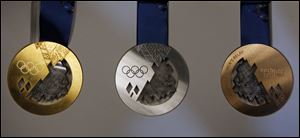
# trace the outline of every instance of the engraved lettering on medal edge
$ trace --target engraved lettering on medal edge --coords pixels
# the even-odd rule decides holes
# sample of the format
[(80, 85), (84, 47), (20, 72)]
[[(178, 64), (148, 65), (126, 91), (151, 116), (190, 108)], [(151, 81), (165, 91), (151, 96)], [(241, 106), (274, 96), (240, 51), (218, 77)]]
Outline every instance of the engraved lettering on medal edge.
[(266, 104), (276, 104), (274, 105), (278, 107), (282, 105), (283, 105), (287, 98), (283, 92), (282, 88), (281, 88), (280, 84), (277, 84), (274, 88), (273, 86), (269, 89), (268, 93), (262, 82), (258, 80), (255, 74), (257, 67), (255, 63), (251, 66), (248, 62), (248, 61), (243, 58), (241, 58), (234, 67), (232, 75), (233, 87), (234, 93), (239, 96), (239, 98), (246, 102), (246, 103), (254, 106), (258, 106)]
[(240, 51), (239, 51), (234, 55), (233, 56), (230, 60), (229, 63), (230, 66), (240, 55), (241, 57), (241, 53), (242, 55), (244, 51), (242, 50)]
[[(137, 101), (143, 104), (148, 105), (156, 105), (161, 104), (165, 102), (171, 98), (175, 92), (178, 84), (177, 77), (175, 69), (171, 62), (168, 60), (167, 56), (171, 49), (171, 48), (153, 44), (148, 46), (146, 45), (141, 45), (137, 47), (137, 51), (146, 59), (152, 62), (152, 68), (154, 75), (149, 78), (145, 79), (141, 79), (138, 81), (145, 81), (144, 85), (140, 88), (134, 84), (134, 81), (128, 83), (126, 89), (131, 98), (134, 94), (138, 96)], [(126, 77), (133, 78), (135, 74), (141, 73), (140, 75), (144, 73), (145, 75), (148, 71), (148, 68), (141, 69), (144, 65), (139, 68), (137, 66), (133, 66), (130, 68), (127, 66), (123, 66), (122, 70), (124, 74), (129, 75), (127, 74), (132, 73), (132, 74)]]

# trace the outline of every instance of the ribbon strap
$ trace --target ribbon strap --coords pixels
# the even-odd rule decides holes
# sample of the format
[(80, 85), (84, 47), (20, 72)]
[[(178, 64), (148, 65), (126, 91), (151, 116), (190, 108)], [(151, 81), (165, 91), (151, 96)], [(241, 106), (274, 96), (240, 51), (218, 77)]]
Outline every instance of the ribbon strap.
[(161, 43), (167, 45), (168, 45), (168, 2), (146, 2), (138, 1), (137, 10), (137, 44), (148, 43)]
[(40, 25), (40, 41), (50, 41), (59, 43), (65, 46), (68, 46), (71, 34), (73, 19), (75, 2), (73, 1), (41, 1), (40, 10), (39, 27)]
[(241, 45), (245, 45), (249, 44), (258, 43), (267, 45), (271, 46), (270, 30), (270, 26), (269, 21), (270, 23), (269, 12), (269, 2), (245, 1), (247, 2), (243, 1), (241, 3), (241, 11), (240, 17), (241, 15)]

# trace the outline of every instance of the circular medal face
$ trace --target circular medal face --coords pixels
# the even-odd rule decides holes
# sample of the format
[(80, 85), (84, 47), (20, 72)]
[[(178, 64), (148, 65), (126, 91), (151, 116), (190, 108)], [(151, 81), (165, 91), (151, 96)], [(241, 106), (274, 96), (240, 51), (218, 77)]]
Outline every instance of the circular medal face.
[(127, 51), (120, 61), (117, 68), (115, 78), (117, 90), (119, 95), (123, 102), (133, 110), (144, 115), (161, 115), (166, 113), (170, 111), (179, 105), (185, 96), (186, 92), (188, 88), (189, 80), (189, 75), (187, 66), (184, 60), (176, 50), (169, 46), (164, 45), (160, 44), (150, 43), (145, 43), (134, 47)]
[(67, 48), (57, 43), (51, 42), (37, 42), (27, 46), (17, 53), (11, 62), (8, 73), (8, 84), (10, 92), (15, 101), (23, 108), (29, 112), (41, 115), (47, 115), (56, 113), (62, 111), (70, 106), (76, 98), (79, 95), (82, 83), (82, 72), (80, 63), (74, 54)]
[(226, 60), (223, 67), (221, 75), (221, 83), (224, 94), (230, 104), (237, 110), (242, 113), (252, 116), (262, 116), (270, 114), (280, 109), (287, 101), (291, 93), (293, 85), (293, 79), (292, 70), (286, 58), (277, 50), (269, 46), (261, 44), (248, 44), (250, 45), (243, 46), (235, 50)]

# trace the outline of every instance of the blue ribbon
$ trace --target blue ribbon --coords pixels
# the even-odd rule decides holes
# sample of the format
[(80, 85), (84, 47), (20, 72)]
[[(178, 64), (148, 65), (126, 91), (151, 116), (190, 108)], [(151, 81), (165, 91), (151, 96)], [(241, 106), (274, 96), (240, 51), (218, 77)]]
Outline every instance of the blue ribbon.
[(138, 1), (137, 10), (137, 44), (148, 43), (161, 43), (167, 45), (168, 45), (168, 2), (163, 1), (161, 2), (144, 2)]
[(39, 25), (40, 29), (40, 41), (49, 41), (56, 42), (63, 45), (67, 47), (68, 46), (71, 33), (73, 17), (73, 10), (75, 3), (74, 1), (41, 1), (40, 14), (40, 21)]
[(245, 45), (249, 44), (258, 43), (267, 45), (271, 45), (270, 31), (269, 16), (269, 2), (246, 1), (242, 1), (241, 4), (241, 45)]

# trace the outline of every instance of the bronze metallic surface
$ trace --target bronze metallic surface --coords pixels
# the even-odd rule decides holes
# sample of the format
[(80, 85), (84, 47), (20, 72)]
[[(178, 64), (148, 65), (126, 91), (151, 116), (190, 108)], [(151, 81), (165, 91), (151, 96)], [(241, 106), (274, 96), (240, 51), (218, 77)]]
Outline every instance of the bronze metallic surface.
[[(9, 67), (7, 79), (10, 92), (13, 98), (19, 106), (32, 113), (42, 115), (48, 115), (57, 113), (62, 111), (69, 107), (75, 100), (79, 94), (82, 84), (82, 71), (81, 66), (76, 56), (67, 48), (57, 43), (45, 41), (31, 44), (26, 46), (18, 52), (12, 60)], [(64, 81), (58, 80), (55, 78), (48, 78), (52, 81), (57, 82), (54, 84), (43, 84), (49, 86), (44, 89), (36, 90), (35, 95), (39, 96), (43, 100), (37, 100), (30, 98), (31, 93), (33, 89), (36, 89), (37, 85), (41, 85), (44, 80), (49, 76), (50, 68), (60, 68), (67, 69), (57, 65), (61, 64), (66, 63), (70, 71), (71, 81), (67, 81), (65, 78)], [(47, 97), (46, 98), (47, 94), (42, 95), (39, 92), (45, 93), (45, 91), (50, 91), (64, 83), (69, 83), (69, 86), (64, 95), (54, 91), (56, 97)]]
[(231, 53), (224, 63), (223, 68), (221, 74), (221, 83), (224, 94), (230, 104), (238, 111), (247, 115), (254, 116), (261, 116), (268, 115), (277, 111), (287, 102), (292, 91), (293, 85), (293, 76), (291, 67), (286, 59), (279, 51), (272, 47), (266, 45), (260, 44), (251, 44), (240, 47)]

